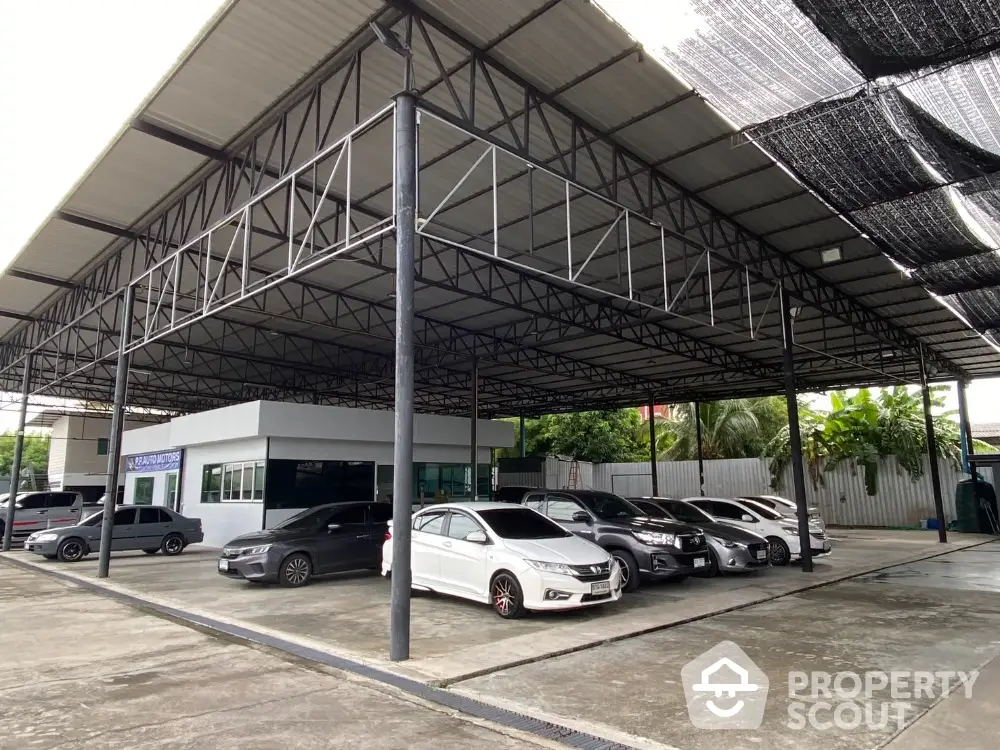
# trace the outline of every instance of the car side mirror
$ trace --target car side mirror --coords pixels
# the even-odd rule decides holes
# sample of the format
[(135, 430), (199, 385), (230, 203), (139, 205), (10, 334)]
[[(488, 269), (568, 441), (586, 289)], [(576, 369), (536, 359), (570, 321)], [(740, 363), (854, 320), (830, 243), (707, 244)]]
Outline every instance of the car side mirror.
[(573, 513), (572, 518), (573, 522), (580, 522), (588, 524), (592, 523), (592, 519), (589, 513), (583, 510), (580, 510)]
[(23, 506), (21, 502), (15, 502), (14, 506), (16, 510), (17, 509), (23, 509)]
[(484, 544), (488, 542), (488, 538), (484, 532), (480, 530), (476, 530), (469, 533), (464, 539), (464, 541), (481, 544)]
[(342, 525), (338, 523), (330, 523), (332, 524), (328, 524), (327, 528), (329, 532), (340, 530), (342, 527)]
[(743, 514), (741, 518), (742, 521), (751, 523), (755, 522), (755, 521), (754, 517), (748, 514)]

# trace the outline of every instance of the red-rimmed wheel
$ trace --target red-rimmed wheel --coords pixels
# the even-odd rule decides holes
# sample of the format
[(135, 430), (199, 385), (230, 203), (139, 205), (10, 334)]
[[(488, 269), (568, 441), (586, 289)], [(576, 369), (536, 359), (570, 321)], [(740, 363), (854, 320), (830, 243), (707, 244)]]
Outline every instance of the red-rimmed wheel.
[(520, 585), (514, 576), (505, 572), (501, 572), (494, 577), (490, 589), (492, 605), (497, 614), (506, 619), (514, 619), (522, 616), (525, 612), (523, 601), (523, 596)]

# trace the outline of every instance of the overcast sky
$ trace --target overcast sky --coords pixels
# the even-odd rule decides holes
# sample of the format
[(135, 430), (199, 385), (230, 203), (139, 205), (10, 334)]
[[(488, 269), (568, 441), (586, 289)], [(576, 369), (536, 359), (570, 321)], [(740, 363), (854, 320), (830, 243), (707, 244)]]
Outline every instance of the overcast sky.
[[(0, 268), (6, 268), (23, 246), (191, 42), (201, 28), (222, 4), (222, 0), (172, 0), (168, 3), (132, 0), (0, 0), (0, 98), (7, 116), (0, 118), (0, 143), (4, 143), (4, 179), (0, 188)], [(976, 382), (970, 387), (970, 409), (976, 422), (1000, 421), (1000, 379)], [(16, 425), (16, 408), (0, 401), (0, 431)], [(683, 17), (673, 26), (687, 28), (689, 19)], [(953, 394), (949, 407), (957, 407)]]

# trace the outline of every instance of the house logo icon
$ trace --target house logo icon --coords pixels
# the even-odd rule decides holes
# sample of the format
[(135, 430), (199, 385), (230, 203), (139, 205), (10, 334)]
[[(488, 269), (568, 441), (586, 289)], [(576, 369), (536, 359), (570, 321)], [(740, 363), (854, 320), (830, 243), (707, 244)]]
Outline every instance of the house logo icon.
[(736, 643), (724, 641), (686, 664), (682, 670), (682, 678), (691, 722), (695, 727), (703, 729), (757, 729), (762, 723), (769, 685), (767, 677)]

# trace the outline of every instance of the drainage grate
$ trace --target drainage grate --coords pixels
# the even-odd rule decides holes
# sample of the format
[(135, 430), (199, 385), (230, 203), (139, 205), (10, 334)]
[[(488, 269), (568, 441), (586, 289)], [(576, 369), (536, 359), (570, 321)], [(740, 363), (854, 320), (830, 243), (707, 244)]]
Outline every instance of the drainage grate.
[(127, 605), (154, 612), (243, 640), (267, 646), (289, 654), (389, 685), (417, 697), (484, 720), (583, 750), (636, 750), (630, 746), (608, 740), (560, 725), (500, 708), (373, 667), (263, 633), (171, 607), (156, 604), (140, 598), (105, 588), (99, 584), (83, 580), (56, 571), (44, 570), (7, 557), (7, 562), (32, 571), (43, 573), (82, 587), (92, 592)]

